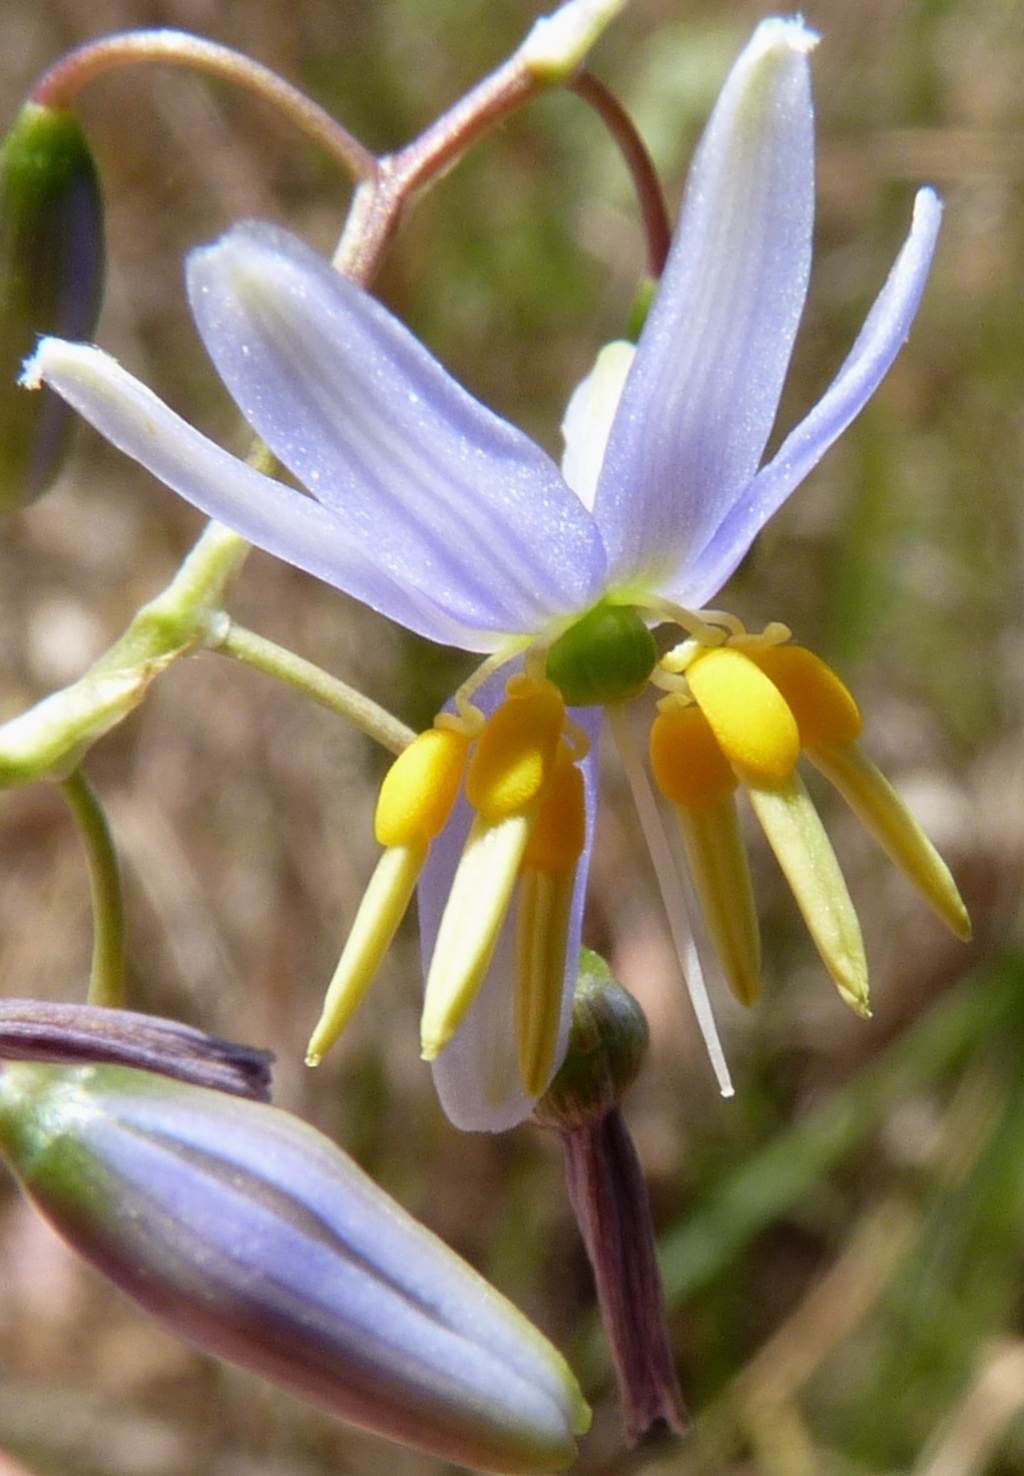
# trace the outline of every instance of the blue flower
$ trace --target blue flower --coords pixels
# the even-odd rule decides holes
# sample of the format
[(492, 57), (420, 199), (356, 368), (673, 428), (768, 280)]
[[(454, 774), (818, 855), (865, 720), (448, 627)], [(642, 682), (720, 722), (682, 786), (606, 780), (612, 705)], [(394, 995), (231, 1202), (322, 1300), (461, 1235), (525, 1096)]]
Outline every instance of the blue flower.
[[(838, 679), (775, 624), (753, 636), (731, 617), (701, 610), (737, 567), (756, 535), (871, 397), (910, 330), (934, 251), (942, 206), (930, 189), (917, 194), (910, 234), (851, 352), (824, 396), (762, 466), (808, 287), (813, 221), (813, 118), (808, 57), (817, 38), (796, 18), (762, 22), (731, 71), (697, 151), (667, 268), (637, 347), (609, 345), (569, 406), (562, 471), (533, 441), (476, 402), (380, 304), (279, 228), (248, 222), (189, 259), (190, 302), (204, 343), (241, 410), (306, 493), (261, 475), (200, 436), (99, 350), (44, 340), (26, 382), (49, 382), (114, 442), (215, 519), (428, 638), (489, 656), (448, 712), (399, 759), (383, 790), (376, 831), (385, 850), (336, 976), (311, 1054), (316, 1059), (356, 1004), (417, 885), (427, 978), (423, 1038), (448, 1115), (462, 1127), (502, 1129), (527, 1114), (565, 1049), (594, 816), (594, 745), (603, 711), (622, 736), (621, 706), (652, 682), (664, 691), (650, 755), (659, 788), (678, 813), (698, 903), (731, 987), (747, 1001), (757, 992), (758, 932), (732, 794), (739, 782), (752, 801), (841, 994), (866, 1014), (867, 973), (859, 927), (834, 856), (794, 768), (801, 751), (824, 769), (950, 924), (964, 934), (967, 918), (947, 870), (856, 743), (860, 714)], [(729, 1084), (668, 861), (655, 856), (699, 1015), (724, 1087)], [(683, 638), (660, 659), (650, 628), (671, 622)]]

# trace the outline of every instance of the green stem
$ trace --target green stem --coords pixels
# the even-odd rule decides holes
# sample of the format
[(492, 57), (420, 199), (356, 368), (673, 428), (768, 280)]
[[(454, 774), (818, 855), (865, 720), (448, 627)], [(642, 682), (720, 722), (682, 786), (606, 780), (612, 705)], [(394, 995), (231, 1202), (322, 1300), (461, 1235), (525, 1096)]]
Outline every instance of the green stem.
[(120, 868), (112, 834), (105, 813), (95, 792), (81, 769), (77, 769), (61, 782), (61, 788), (72, 812), (84, 845), (89, 870), (92, 899), (94, 934), (88, 1001), (91, 1005), (121, 1008), (125, 1006), (125, 933), (123, 897)]
[(285, 682), (347, 720), (380, 745), (397, 755), (413, 741), (415, 733), (386, 710), (341, 680), (329, 675), (312, 663), (267, 639), (230, 621), (211, 648), (245, 662)]
[(139, 610), (121, 637), (73, 685), (53, 694), (0, 727), (0, 787), (45, 778), (63, 780), (77, 768), (91, 744), (117, 724), (142, 701), (152, 681), (176, 659), (203, 645), (216, 644), (220, 625), (228, 618), (220, 613), (225, 586), (239, 573), (250, 546), (244, 540), (220, 524), (209, 523), (167, 588)]

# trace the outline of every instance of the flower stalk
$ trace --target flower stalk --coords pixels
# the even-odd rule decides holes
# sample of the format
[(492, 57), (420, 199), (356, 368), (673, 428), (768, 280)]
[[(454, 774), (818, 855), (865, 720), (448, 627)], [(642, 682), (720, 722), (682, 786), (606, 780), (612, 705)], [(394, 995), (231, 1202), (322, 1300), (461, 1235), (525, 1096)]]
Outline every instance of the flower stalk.
[(637, 1002), (617, 983), (604, 961), (588, 950), (582, 950), (568, 1049), (562, 1066), (534, 1112), (539, 1124), (557, 1130), (564, 1154), (568, 1192), (594, 1274), (600, 1312), (617, 1377), (627, 1435), (635, 1442), (661, 1429), (682, 1433), (688, 1422), (674, 1370), (649, 1200), (640, 1161), (619, 1103), (640, 1069), (647, 1044), (647, 1023)]
[(210, 649), (243, 662), (289, 685), (344, 719), (383, 748), (397, 756), (414, 740), (415, 733), (388, 711), (350, 685), (293, 652), (231, 620), (226, 620), (221, 632), (211, 641)]
[(649, 153), (632, 119), (611, 91), (587, 70), (582, 70), (567, 84), (568, 88), (589, 105), (598, 115), (607, 128), (619, 150), (633, 181), (643, 220), (647, 245), (647, 270), (651, 278), (658, 279), (662, 274), (671, 244), (672, 226), (660, 181)]
[(78, 768), (62, 782), (61, 788), (79, 830), (87, 858), (91, 888), (94, 937), (88, 996), (88, 1003), (95, 1006), (120, 1007), (125, 1004), (125, 933), (124, 902), (119, 861), (110, 826), (98, 797), (82, 770)]
[(129, 65), (146, 64), (178, 65), (225, 79), (259, 96), (333, 157), (350, 176), (356, 179), (370, 177), (375, 165), (374, 157), (323, 108), (272, 70), (225, 45), (172, 28), (143, 29), (109, 35), (85, 43), (65, 55), (38, 80), (30, 95), (33, 102), (50, 107), (70, 107), (82, 89), (96, 78)]
[(77, 681), (0, 726), (0, 788), (42, 779), (64, 780), (77, 769), (91, 745), (141, 704), (152, 681), (178, 658), (217, 640), (221, 621), (220, 602), (225, 585), (240, 571), (251, 545), (221, 524), (210, 522), (168, 586), (139, 610), (124, 633)]

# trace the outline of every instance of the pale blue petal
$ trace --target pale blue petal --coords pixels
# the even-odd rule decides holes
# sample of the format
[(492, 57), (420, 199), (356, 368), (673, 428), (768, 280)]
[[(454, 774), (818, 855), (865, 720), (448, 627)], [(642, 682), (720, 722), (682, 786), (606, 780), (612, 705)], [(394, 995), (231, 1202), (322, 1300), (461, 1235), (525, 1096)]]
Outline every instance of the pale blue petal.
[[(435, 1085), (444, 1110), (455, 1126), (463, 1130), (499, 1132), (516, 1125), (530, 1114), (536, 1101), (524, 1094), (516, 1061), (515, 996), (516, 965), (514, 903), (483, 985), (458, 1032), (433, 1063)], [(429, 965), (443, 911), (474, 812), (462, 797), (446, 828), (434, 844), (418, 890), (421, 948), (425, 970)], [(597, 802), (597, 746), (601, 716), (600, 709), (573, 710), (572, 716), (591, 736), (591, 751), (584, 763), (587, 813), (587, 840), (578, 866), (571, 915), (559, 1040), (556, 1065), (561, 1063), (568, 1037)], [(501, 700), (508, 676), (515, 668), (509, 665), (489, 681), (473, 699), (487, 713)]]
[(658, 587), (702, 548), (757, 468), (771, 430), (805, 298), (810, 265), (813, 212), (813, 114), (807, 53), (816, 39), (799, 21), (772, 19), (761, 24), (729, 76), (695, 156), (673, 248), (613, 425), (594, 510), (607, 547), (613, 583)]
[(681, 579), (664, 591), (681, 603), (699, 607), (714, 596), (745, 555), (757, 533), (807, 475), (870, 399), (908, 336), (923, 292), (934, 252), (942, 211), (941, 202), (931, 189), (923, 189), (916, 196), (911, 231), (851, 351), (829, 389), (808, 416), (792, 431), (771, 461), (756, 476), (734, 509)]
[(345, 591), (411, 629), (439, 642), (487, 651), (494, 642), (488, 636), (464, 625), (426, 589), (399, 579), (373, 562), (349, 537), (345, 524), (310, 497), (253, 469), (200, 434), (102, 350), (47, 337), (26, 366), (24, 382), (34, 388), (45, 381), (105, 437), (204, 512), (238, 531), (244, 538)]
[(343, 523), (350, 545), (397, 583), (426, 594), (467, 630), (505, 634), (538, 632), (554, 617), (585, 608), (600, 592), (606, 562), (596, 525), (551, 460), (534, 442), (473, 399), (384, 307), (291, 235), (273, 226), (244, 222), (212, 246), (191, 254), (188, 272), (191, 304), (207, 349), (243, 413), (286, 467)]

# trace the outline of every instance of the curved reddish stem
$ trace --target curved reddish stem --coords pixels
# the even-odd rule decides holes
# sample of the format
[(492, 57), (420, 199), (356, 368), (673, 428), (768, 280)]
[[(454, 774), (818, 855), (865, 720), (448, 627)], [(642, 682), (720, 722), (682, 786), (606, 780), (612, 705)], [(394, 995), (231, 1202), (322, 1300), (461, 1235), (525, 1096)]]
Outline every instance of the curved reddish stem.
[(372, 179), (378, 167), (375, 157), (322, 108), (267, 67), (224, 45), (171, 28), (117, 33), (91, 41), (71, 51), (43, 75), (30, 94), (30, 100), (44, 106), (68, 107), (85, 84), (106, 72), (129, 64), (154, 63), (181, 65), (223, 77), (255, 93), (276, 108), (312, 140), (320, 145), (356, 180)]
[(672, 228), (659, 179), (650, 155), (631, 118), (611, 92), (590, 73), (582, 71), (565, 85), (596, 111), (608, 129), (620, 151), (634, 181), (642, 214), (647, 244), (648, 268), (652, 277), (659, 278), (663, 271), (671, 242)]

